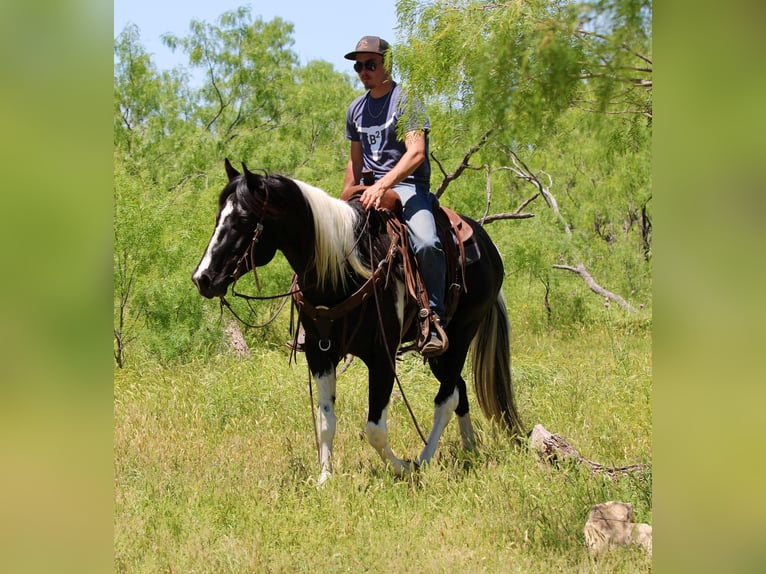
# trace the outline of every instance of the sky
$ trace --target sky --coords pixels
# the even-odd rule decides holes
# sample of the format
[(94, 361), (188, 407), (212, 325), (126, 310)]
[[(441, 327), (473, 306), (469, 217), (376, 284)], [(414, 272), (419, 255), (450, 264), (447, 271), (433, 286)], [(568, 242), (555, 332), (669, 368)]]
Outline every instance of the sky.
[(392, 43), (396, 41), (396, 15), (395, 0), (380, 0), (375, 3), (362, 3), (357, 0), (175, 0), (114, 0), (114, 37), (118, 35), (129, 22), (137, 25), (140, 32), (140, 41), (159, 70), (168, 70), (179, 65), (186, 65), (186, 56), (179, 50), (173, 53), (161, 43), (160, 36), (169, 32), (180, 37), (187, 36), (192, 18), (214, 24), (222, 13), (243, 6), (250, 6), (253, 21), (259, 16), (266, 22), (278, 16), (294, 25), (292, 50), (297, 53), (302, 66), (312, 60), (327, 60), (339, 71), (353, 73), (350, 62), (344, 59), (343, 55), (353, 50), (358, 40), (365, 35), (378, 35)]

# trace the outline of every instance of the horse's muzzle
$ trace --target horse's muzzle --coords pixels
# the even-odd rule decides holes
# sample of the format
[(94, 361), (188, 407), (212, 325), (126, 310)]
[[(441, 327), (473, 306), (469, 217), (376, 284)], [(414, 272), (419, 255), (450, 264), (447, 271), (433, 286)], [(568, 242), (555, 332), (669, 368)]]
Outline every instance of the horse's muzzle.
[(216, 285), (210, 275), (206, 272), (197, 270), (192, 276), (192, 280), (195, 284), (200, 294), (205, 297), (211, 299), (215, 297), (222, 296), (226, 294), (228, 287), (227, 283)]

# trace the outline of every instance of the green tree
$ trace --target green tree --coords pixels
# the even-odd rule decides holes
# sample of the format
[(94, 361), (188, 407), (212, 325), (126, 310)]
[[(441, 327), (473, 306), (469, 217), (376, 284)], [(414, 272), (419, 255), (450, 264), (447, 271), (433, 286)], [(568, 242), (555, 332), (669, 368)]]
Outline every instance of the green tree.
[(291, 50), (293, 25), (279, 18), (266, 22), (259, 18), (252, 22), (249, 8), (243, 7), (221, 14), (216, 25), (194, 19), (190, 24), (190, 35), (183, 37), (167, 34), (163, 36), (164, 43), (172, 49), (180, 48), (188, 55), (190, 67), (204, 69), (205, 81), (199, 92), (199, 105), (196, 118), (221, 141), (234, 136), (237, 128), (244, 125), (254, 128), (267, 129), (279, 124), (283, 105), (282, 95), (285, 87), (293, 83), (297, 57)]
[[(489, 3), (472, 0), (398, 1), (400, 33), (392, 59), (410, 92), (427, 102), (432, 122), (432, 150), (449, 188), (449, 202), (473, 215), (518, 216), (521, 206), (536, 216), (514, 225), (509, 266), (537, 286), (550, 320), (557, 315), (550, 303), (576, 291), (566, 270), (587, 269), (613, 290), (648, 299), (651, 250), (651, 1), (613, 0), (577, 3), (562, 1), (503, 2)], [(492, 234), (504, 241), (509, 232), (494, 225)]]
[[(252, 21), (248, 8), (225, 13), (214, 24), (192, 21), (188, 37), (166, 37), (165, 42), (188, 53), (190, 68), (205, 70), (202, 81), (195, 87), (187, 67), (159, 72), (141, 43), (139, 29), (130, 25), (115, 38), (114, 110), (115, 358), (119, 365), (137, 353), (146, 352), (167, 359), (220, 346), (222, 324), (211, 315), (213, 308), (198, 296), (188, 278), (209, 237), (214, 214), (216, 196), (225, 183), (222, 158), (294, 176), (330, 189), (340, 190), (348, 149), (344, 137), (344, 108), (356, 91), (349, 77), (334, 71), (329, 63), (317, 61), (300, 68), (291, 47), (292, 25), (278, 19), (268, 22)], [(284, 291), (291, 275), (287, 266), (274, 264), (263, 275), (264, 287)]]

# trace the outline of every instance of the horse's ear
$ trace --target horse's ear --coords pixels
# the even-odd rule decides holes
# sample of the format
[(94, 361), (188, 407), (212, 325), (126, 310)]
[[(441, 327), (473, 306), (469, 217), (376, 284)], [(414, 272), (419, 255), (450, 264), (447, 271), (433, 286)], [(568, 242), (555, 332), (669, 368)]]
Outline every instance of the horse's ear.
[(227, 175), (229, 179), (229, 181), (231, 181), (235, 178), (241, 174), (231, 165), (231, 164), (228, 159), (229, 158), (225, 158), (225, 167)]
[(249, 171), (244, 162), (242, 162), (242, 166), (244, 174), (248, 177), (254, 175)]

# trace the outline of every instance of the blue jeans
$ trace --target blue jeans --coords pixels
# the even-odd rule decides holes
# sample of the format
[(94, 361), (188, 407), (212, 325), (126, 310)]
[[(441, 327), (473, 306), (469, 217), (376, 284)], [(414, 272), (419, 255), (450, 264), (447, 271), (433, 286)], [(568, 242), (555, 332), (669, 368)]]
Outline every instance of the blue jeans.
[(444, 300), (446, 276), (446, 267), (445, 254), (437, 234), (435, 221), (432, 210), (438, 205), (438, 199), (430, 193), (428, 185), (403, 182), (392, 187), (399, 194), (403, 207), (403, 218), (409, 232), (410, 243), (416, 258), (428, 294), (430, 309), (439, 317), (441, 325), (445, 326), (445, 311)]

